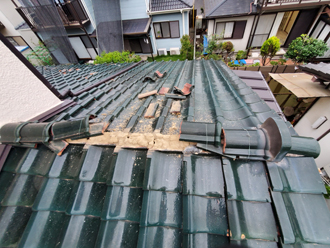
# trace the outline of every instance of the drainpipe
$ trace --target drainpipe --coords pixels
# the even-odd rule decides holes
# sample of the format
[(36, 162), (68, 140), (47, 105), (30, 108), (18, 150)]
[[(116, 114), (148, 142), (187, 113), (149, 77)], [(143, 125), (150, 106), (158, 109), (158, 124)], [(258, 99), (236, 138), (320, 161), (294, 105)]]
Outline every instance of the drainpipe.
[(318, 20), (324, 9), (327, 5), (323, 5), (319, 10), (317, 15), (313, 22), (313, 23), (307, 34), (308, 35), (312, 34), (311, 33), (311, 32), (316, 24)]
[(183, 31), (183, 35), (185, 35), (185, 31), (184, 20), (184, 12), (185, 11), (181, 10), (180, 11), (182, 15), (182, 21)]

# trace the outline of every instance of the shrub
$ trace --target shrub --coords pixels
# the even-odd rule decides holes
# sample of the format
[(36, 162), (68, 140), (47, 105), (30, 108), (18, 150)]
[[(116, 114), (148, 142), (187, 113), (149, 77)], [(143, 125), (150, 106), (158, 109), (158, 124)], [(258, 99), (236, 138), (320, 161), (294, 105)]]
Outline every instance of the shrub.
[(132, 53), (131, 53), (128, 51), (118, 52), (120, 51), (116, 51), (112, 52), (108, 52), (110, 53), (103, 52), (102, 51), (101, 56), (96, 56), (96, 58), (94, 62), (94, 64), (113, 63), (122, 63), (137, 62), (141, 60), (141, 57)]
[(264, 42), (261, 48), (260, 52), (262, 57), (262, 61), (263, 65), (266, 65), (267, 58), (269, 57), (271, 59), (269, 60), (270, 62), (280, 48), (280, 41), (277, 37), (273, 36), (272, 36)]
[(222, 44), (221, 40), (220, 42), (218, 41), (222, 39), (222, 36), (216, 35), (212, 35), (210, 39), (208, 41), (208, 45), (205, 52), (208, 54), (212, 54), (217, 50), (221, 49), (222, 45)]
[(261, 63), (257, 62), (253, 64), (248, 66), (249, 67), (253, 67), (260, 66), (260, 64)]
[(278, 63), (281, 65), (285, 65), (286, 61), (285, 59), (279, 59)]
[(276, 61), (270, 61), (270, 64), (274, 66), (279, 64), (278, 63), (277, 61)]
[(298, 37), (290, 43), (289, 47), (285, 55), (286, 58), (288, 58), (292, 59), (295, 63), (308, 62), (317, 57), (320, 56), (324, 55), (324, 54), (328, 49), (328, 48), (325, 42), (321, 40), (310, 37), (305, 34), (303, 34), (299, 37)]
[(236, 60), (238, 60), (245, 59), (247, 56), (247, 52), (242, 50), (239, 50), (236, 55)]
[(27, 60), (30, 62), (36, 61), (42, 65), (44, 66), (48, 65), (52, 65), (55, 64), (53, 58), (52, 58), (48, 49), (40, 40), (39, 43), (30, 53), (26, 55)]
[(212, 59), (215, 60), (220, 60), (222, 58), (221, 55), (213, 54), (209, 54), (204, 57), (204, 58), (208, 60)]
[(229, 41), (227, 42), (222, 43), (222, 48), (224, 55), (225, 62), (229, 61), (228, 60), (228, 56), (229, 58), (232, 54), (234, 50), (234, 44), (233, 46), (232, 42)]
[(180, 53), (183, 59), (193, 60), (193, 53), (194, 49), (193, 45), (190, 40), (189, 35), (183, 35), (181, 39), (180, 38), (181, 46)]

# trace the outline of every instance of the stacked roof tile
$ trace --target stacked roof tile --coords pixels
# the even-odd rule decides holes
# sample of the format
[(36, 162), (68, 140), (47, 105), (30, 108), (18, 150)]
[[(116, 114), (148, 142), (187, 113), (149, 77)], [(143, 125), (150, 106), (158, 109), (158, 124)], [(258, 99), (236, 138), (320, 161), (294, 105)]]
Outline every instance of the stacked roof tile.
[[(195, 154), (179, 151), (171, 151), (160, 148), (156, 149), (117, 147), (111, 145), (94, 145), (70, 144), (60, 157), (41, 144), (36, 148), (13, 147), (0, 174), (0, 247), (219, 247), (229, 244), (241, 244), (252, 248), (274, 247), (303, 248), (316, 247), (330, 247), (330, 214), (322, 194), (325, 190), (313, 158), (307, 157), (287, 156), (278, 163), (250, 159), (249, 155), (243, 159), (234, 159), (200, 151)], [(107, 132), (179, 134), (182, 119), (192, 122), (215, 123), (219, 120), (226, 129), (257, 127), (269, 117), (284, 122), (282, 118), (236, 75), (221, 62), (209, 61), (166, 62), (142, 63), (114, 79), (75, 97), (69, 97), (78, 104), (55, 116), (50, 121), (71, 120), (93, 114), (97, 117), (91, 121), (110, 122)], [(194, 86), (191, 94), (182, 100), (174, 100), (163, 95), (153, 95), (138, 100), (138, 94), (167, 87), (171, 93), (174, 87), (182, 88), (187, 83)], [(151, 103), (158, 103), (154, 118), (144, 118), (144, 114)], [(180, 101), (181, 115), (175, 115), (169, 111), (174, 101)], [(168, 73), (155, 81), (146, 78), (157, 70)], [(96, 66), (84, 66), (81, 71), (94, 70)], [(53, 68), (43, 69), (44, 74), (48, 74)], [(99, 67), (112, 69), (104, 65)], [(291, 126), (292, 135), (296, 135)]]

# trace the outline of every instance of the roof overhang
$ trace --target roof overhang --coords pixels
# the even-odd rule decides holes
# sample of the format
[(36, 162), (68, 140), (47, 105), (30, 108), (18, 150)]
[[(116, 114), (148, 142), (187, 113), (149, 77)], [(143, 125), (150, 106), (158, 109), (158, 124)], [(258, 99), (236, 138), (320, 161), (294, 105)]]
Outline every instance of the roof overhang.
[(320, 84), (319, 82), (313, 82), (312, 80), (313, 76), (305, 73), (289, 73), (277, 74), (269, 73), (270, 77), (272, 78), (282, 85), (299, 98), (305, 98), (326, 97), (330, 97), (330, 91), (329, 89), (325, 89), (325, 86)]
[(134, 36), (147, 34), (148, 33), (151, 21), (151, 18), (144, 18), (142, 19), (137, 19), (127, 20), (123, 20), (123, 34), (126, 35)]

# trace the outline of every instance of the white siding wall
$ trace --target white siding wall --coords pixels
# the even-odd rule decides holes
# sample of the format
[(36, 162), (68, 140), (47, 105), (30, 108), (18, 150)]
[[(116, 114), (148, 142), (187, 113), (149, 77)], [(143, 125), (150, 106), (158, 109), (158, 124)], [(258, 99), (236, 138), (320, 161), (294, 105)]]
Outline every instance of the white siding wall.
[(229, 18), (225, 18), (217, 19), (216, 18), (214, 26), (209, 20), (208, 33), (208, 35), (213, 34), (215, 33), (215, 29), (217, 21), (218, 22), (224, 22), (237, 21), (241, 21), (245, 20), (247, 21), (245, 29), (243, 38), (241, 39), (226, 39), (223, 41), (230, 41), (233, 43), (235, 51), (241, 50), (245, 50), (247, 47), (247, 45), (253, 24), (254, 16), (250, 15), (252, 16), (235, 17)]
[(6, 46), (0, 41), (0, 98), (0, 127), (9, 122), (26, 121), (40, 114), (61, 103), (61, 101), (30, 71)]
[(120, 0), (121, 16), (122, 20), (148, 18), (148, 16), (146, 12), (147, 8), (145, 0)]
[[(299, 135), (312, 137), (316, 139), (319, 137), (329, 129), (330, 129), (330, 98), (321, 98), (303, 117), (297, 124), (294, 128)], [(319, 143), (321, 147), (321, 154), (316, 160), (318, 167), (324, 167), (328, 166), (328, 172), (330, 176), (330, 136), (329, 134), (322, 139), (321, 139)], [(312, 125), (320, 116), (326, 116), (328, 120), (321, 126), (317, 129), (312, 129)]]

